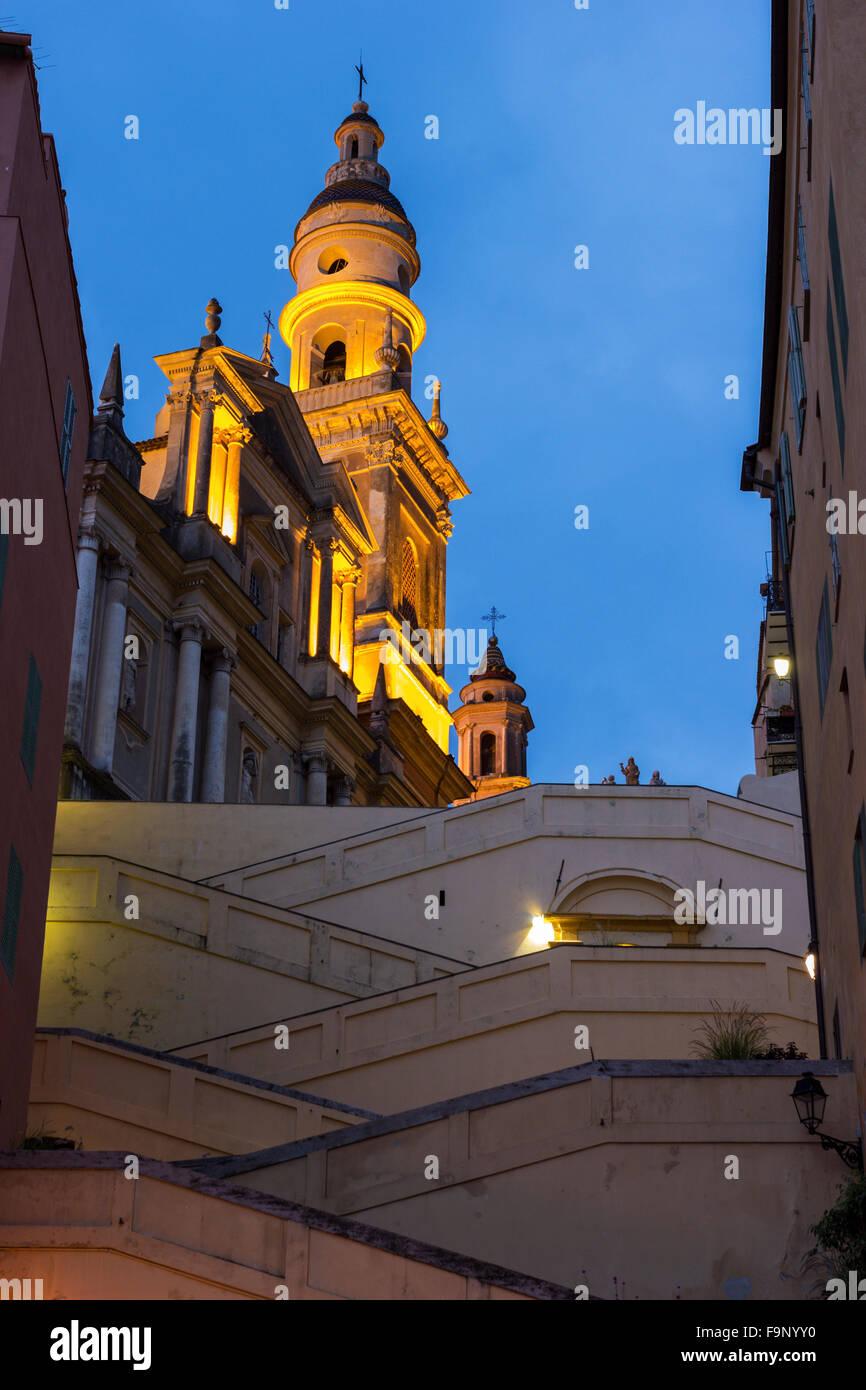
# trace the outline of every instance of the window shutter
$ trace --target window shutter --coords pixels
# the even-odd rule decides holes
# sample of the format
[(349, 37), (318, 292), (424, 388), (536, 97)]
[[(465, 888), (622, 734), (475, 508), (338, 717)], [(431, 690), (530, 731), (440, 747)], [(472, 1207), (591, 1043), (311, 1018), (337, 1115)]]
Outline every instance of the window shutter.
[(866, 949), (866, 896), (864, 896), (864, 830), (866, 826), (866, 810), (862, 806), (854, 840), (853, 855), (853, 869), (858, 935), (861, 957)]
[(788, 361), (790, 393), (795, 422), (798, 449), (801, 449), (805, 419), (805, 410), (807, 395), (802, 355), (802, 343), (800, 331), (798, 311), (795, 305), (789, 309), (788, 321), (789, 327), (789, 354)]
[(0, 613), (2, 613), (2, 606), (4, 585), (9, 547), (9, 536), (5, 533), (0, 533)]
[(77, 411), (71, 381), (67, 380), (60, 448), (61, 465), (64, 484), (67, 483), (74, 427)]
[(31, 652), (26, 695), (21, 747), (21, 757), (29, 782), (33, 785), (42, 690), (42, 681), (33, 655)]
[(780, 438), (780, 450), (782, 479), (785, 498), (786, 516), (789, 523), (795, 520), (795, 505), (790, 450), (787, 432), (783, 432)]
[(0, 933), (0, 959), (10, 980), (13, 979), (16, 955), (18, 931), (23, 884), (23, 873), (21, 864), (14, 847), (10, 846), (2, 929)]
[(808, 264), (804, 220), (801, 200), (798, 199), (798, 256), (800, 264), (802, 289), (804, 298), (803, 311), (803, 339), (808, 342), (810, 322), (811, 292)]

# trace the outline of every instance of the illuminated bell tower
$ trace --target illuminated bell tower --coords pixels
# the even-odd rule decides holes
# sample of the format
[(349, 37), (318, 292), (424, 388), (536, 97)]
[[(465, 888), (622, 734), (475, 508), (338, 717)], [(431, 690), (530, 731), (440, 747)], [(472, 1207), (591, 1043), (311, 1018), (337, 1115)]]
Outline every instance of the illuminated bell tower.
[[(290, 384), (325, 465), (342, 461), (352, 479), (378, 547), (364, 559), (355, 599), (355, 645), (353, 677), (359, 693), (359, 716), (368, 724), (376, 694), (376, 729), (385, 727), (409, 779), (428, 804), (441, 804), (465, 793), (466, 783), (447, 753), (451, 724), (441, 651), (436, 650), (434, 633), (445, 628), (446, 548), (452, 529), (450, 503), (469, 491), (449, 456), (437, 382), (428, 419), (411, 398), (413, 356), (426, 335), (425, 319), (409, 295), (421, 269), (414, 228), (390, 187), (390, 174), (378, 160), (385, 134), (360, 98), (334, 133), (339, 157), (326, 173), (325, 185), (297, 224), (289, 264), (298, 290), (280, 314), (279, 328), (292, 356)], [(405, 638), (419, 628), (430, 634), (428, 652)], [(393, 635), (384, 643), (389, 659), (383, 664), (383, 630)]]
[(461, 769), (473, 782), (476, 791), (468, 800), (477, 800), (528, 786), (526, 750), (528, 733), (535, 727), (525, 702), (525, 690), (517, 683), (515, 673), (507, 666), (494, 631), (491, 636), (482, 662), (460, 693), (461, 704), (453, 715), (459, 738), (459, 761)]

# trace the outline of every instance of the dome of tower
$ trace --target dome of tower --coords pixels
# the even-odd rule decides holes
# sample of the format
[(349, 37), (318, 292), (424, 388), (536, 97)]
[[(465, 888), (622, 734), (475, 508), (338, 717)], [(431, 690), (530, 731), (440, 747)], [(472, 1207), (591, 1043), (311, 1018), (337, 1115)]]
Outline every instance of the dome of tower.
[(335, 133), (335, 143), (340, 144), (340, 138), (343, 131), (357, 124), (365, 124), (373, 127), (380, 132), (381, 128), (376, 120), (369, 114), (365, 103), (356, 103), (352, 113), (343, 120)]
[(478, 669), (470, 675), (470, 680), (475, 681), (489, 679), (500, 679), (515, 682), (516, 678), (515, 673), (507, 666), (503, 655), (499, 647), (498, 639), (494, 633), (490, 637), (485, 654)]
[[(381, 206), (395, 213), (408, 223), (408, 218), (399, 200), (382, 185), (369, 180), (347, 178), (333, 183), (314, 198), (304, 215), (306, 217), (321, 208), (333, 203), (344, 202), (359, 202)], [(414, 230), (411, 237), (414, 241)]]

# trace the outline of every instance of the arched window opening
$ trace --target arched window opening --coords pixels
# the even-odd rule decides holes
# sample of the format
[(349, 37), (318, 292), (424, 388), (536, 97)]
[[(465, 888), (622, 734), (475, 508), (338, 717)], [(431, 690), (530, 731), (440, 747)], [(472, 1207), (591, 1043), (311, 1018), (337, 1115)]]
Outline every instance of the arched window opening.
[(346, 268), (348, 263), (346, 259), (342, 257), (337, 257), (328, 267), (326, 273), (329, 275), (333, 275), (341, 271)]
[(412, 366), (412, 359), (411, 354), (408, 348), (405, 344), (400, 344), (398, 348), (399, 358), (397, 369), (397, 373), (411, 376)]
[(359, 152), (359, 143), (357, 137), (352, 137), (350, 144), (350, 148), (349, 159), (357, 159)]
[(496, 739), (494, 734), (488, 732), (481, 735), (480, 744), (480, 772), (482, 776), (495, 774), (496, 752)]
[(325, 352), (322, 362), (322, 368), (319, 374), (319, 383), (324, 386), (345, 381), (346, 375), (346, 344), (340, 340), (333, 341)]
[(404, 542), (401, 563), (401, 594), (400, 613), (414, 628), (418, 627), (417, 609), (418, 583), (417, 556), (412, 542), (407, 538)]
[(410, 286), (410, 277), (406, 266), (401, 263), (398, 269), (398, 280), (402, 293), (408, 295)]

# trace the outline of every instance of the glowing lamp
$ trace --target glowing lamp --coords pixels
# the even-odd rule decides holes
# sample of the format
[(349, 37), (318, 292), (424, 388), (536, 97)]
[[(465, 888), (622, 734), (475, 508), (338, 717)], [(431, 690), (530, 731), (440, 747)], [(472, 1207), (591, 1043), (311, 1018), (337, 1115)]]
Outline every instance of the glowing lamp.
[(773, 665), (776, 676), (781, 680), (787, 679), (791, 668), (791, 662), (789, 657), (785, 656), (778, 656), (773, 659)]
[(529, 935), (529, 941), (534, 945), (541, 947), (548, 945), (554, 940), (555, 934), (552, 926), (543, 915), (535, 915), (532, 919), (532, 925)]
[(816, 977), (817, 962), (817, 958), (814, 950), (810, 949), (807, 953), (804, 959), (805, 966), (811, 980), (814, 981)]

